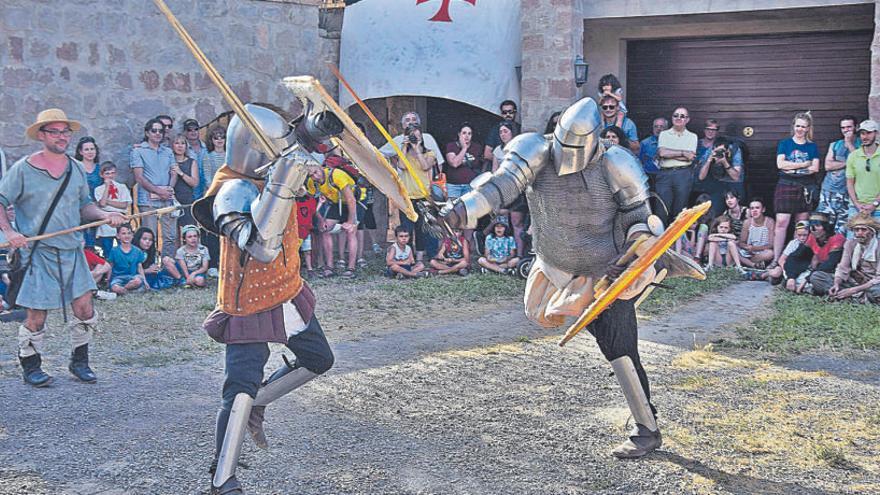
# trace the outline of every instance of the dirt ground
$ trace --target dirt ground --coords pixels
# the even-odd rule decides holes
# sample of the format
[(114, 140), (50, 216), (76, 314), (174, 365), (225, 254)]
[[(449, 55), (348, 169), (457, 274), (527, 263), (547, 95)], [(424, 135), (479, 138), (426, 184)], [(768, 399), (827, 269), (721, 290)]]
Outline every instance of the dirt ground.
[[(338, 361), (333, 370), (271, 406), (266, 414), (270, 449), (262, 452), (246, 441), (239, 476), (250, 494), (394, 494), (780, 493), (805, 494), (880, 493), (880, 412), (880, 361), (875, 353), (798, 356), (783, 359), (733, 350), (715, 351), (712, 344), (735, 338), (734, 327), (748, 320), (773, 293), (767, 284), (741, 283), (685, 305), (672, 314), (641, 320), (642, 351), (665, 438), (662, 450), (640, 461), (617, 461), (609, 453), (624, 436), (629, 414), (609, 367), (588, 335), (580, 335), (562, 349), (556, 345), (559, 335), (530, 325), (523, 317), (516, 286), (499, 290), (502, 296), (474, 295), (471, 302), (414, 314), (398, 296), (409, 295), (416, 301), (453, 290), (454, 282), (402, 285), (379, 281), (378, 296), (359, 285), (318, 284), (320, 316)], [(212, 304), (209, 292), (183, 291), (100, 304), (106, 330), (95, 341), (94, 361), (100, 382), (91, 386), (75, 383), (66, 372), (66, 338), (54, 314), (46, 367), (57, 378), (53, 387), (36, 391), (21, 383), (14, 351), (14, 324), (3, 324), (0, 357), (0, 494), (206, 494), (213, 441), (213, 422), (222, 381), (222, 347), (207, 340), (197, 326)], [(352, 307), (352, 294), (366, 294)], [(276, 348), (270, 367), (281, 361)]]

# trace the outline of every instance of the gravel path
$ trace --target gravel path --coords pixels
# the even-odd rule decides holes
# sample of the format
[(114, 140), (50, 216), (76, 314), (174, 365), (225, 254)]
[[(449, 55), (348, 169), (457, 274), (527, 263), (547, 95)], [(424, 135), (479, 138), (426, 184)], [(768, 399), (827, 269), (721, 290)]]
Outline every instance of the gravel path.
[[(622, 439), (628, 414), (610, 369), (586, 333), (562, 349), (555, 345), (558, 337), (527, 323), (519, 306), (488, 307), (461, 321), (436, 323), (436, 328), (361, 334), (353, 341), (331, 334), (338, 364), (330, 373), (270, 407), (266, 416), (270, 450), (260, 451), (247, 441), (239, 476), (251, 494), (418, 494), (755, 493), (880, 493), (880, 453), (875, 446), (880, 417), (863, 406), (880, 403), (876, 367), (861, 371), (860, 379), (783, 367), (749, 356), (729, 356), (691, 349), (726, 336), (727, 329), (746, 320), (770, 293), (768, 285), (743, 283), (688, 305), (673, 315), (642, 323), (642, 354), (651, 379), (666, 442), (662, 451), (636, 463), (611, 459), (609, 450)], [(213, 418), (222, 379), (221, 355), (158, 367), (97, 366), (101, 380), (94, 386), (75, 384), (59, 366), (53, 368), (57, 383), (50, 389), (32, 390), (10, 373), (0, 373), (0, 494), (205, 494), (213, 439)]]

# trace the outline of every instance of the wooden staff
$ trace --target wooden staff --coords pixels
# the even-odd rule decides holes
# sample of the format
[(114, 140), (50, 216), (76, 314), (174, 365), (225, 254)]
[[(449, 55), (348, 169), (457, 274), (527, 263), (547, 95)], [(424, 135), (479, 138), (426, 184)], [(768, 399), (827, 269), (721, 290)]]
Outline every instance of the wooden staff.
[[(110, 219), (105, 219), (58, 231), (26, 238), (27, 243), (46, 239), (104, 225), (109, 223)], [(188, 205), (181, 205), (179, 206), (172, 206), (160, 208), (155, 210), (128, 215), (123, 216), (129, 220), (155, 215), (160, 215), (167, 214), (184, 207)], [(10, 247), (8, 242), (0, 243), (0, 249)]]

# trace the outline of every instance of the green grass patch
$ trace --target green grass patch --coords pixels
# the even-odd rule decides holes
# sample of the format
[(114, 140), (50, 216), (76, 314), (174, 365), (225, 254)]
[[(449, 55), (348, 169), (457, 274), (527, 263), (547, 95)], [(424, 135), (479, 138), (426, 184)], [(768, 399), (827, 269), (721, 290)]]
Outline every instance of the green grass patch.
[(664, 280), (662, 284), (671, 288), (657, 287), (650, 296), (639, 308), (640, 313), (651, 316), (657, 316), (671, 313), (681, 306), (689, 303), (698, 297), (721, 290), (733, 284), (742, 280), (741, 275), (733, 269), (715, 269), (707, 273), (707, 279), (702, 281), (686, 278), (673, 278)]
[(784, 353), (796, 353), (822, 349), (845, 350), (880, 350), (880, 309), (875, 305), (845, 302), (831, 303), (817, 297), (793, 294), (789, 292), (778, 291), (771, 304), (771, 312), (769, 316), (757, 319), (738, 329), (740, 339), (730, 345), (771, 352)]

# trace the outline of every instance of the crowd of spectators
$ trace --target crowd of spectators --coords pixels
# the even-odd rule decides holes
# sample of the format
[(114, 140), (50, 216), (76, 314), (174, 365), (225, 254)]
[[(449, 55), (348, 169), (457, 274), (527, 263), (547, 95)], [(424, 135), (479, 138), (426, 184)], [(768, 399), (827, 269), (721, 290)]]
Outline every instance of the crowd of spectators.
[[(824, 162), (812, 137), (813, 121), (808, 111), (793, 116), (791, 136), (777, 143), (778, 180), (772, 203), (756, 197), (745, 202), (747, 166), (742, 143), (721, 135), (720, 121), (706, 118), (700, 131), (692, 132), (689, 109), (683, 107), (653, 119), (651, 132), (640, 139), (635, 123), (628, 116), (620, 82), (611, 74), (601, 77), (596, 98), (599, 106), (601, 146), (627, 149), (641, 162), (656, 199), (653, 209), (667, 225), (686, 206), (710, 200), (713, 208), (679, 239), (674, 248), (709, 267), (734, 267), (753, 279), (765, 279), (794, 291), (877, 300), (877, 230), (880, 219), (880, 169), (876, 122), (845, 116), (840, 119), (841, 139), (829, 144)], [(188, 206), (203, 195), (225, 160), (226, 128), (216, 123), (206, 126), (188, 117), (176, 133), (172, 116), (160, 115), (145, 122), (142, 141), (130, 147), (129, 163), (136, 186), (134, 190), (116, 180), (117, 164), (101, 160), (99, 144), (89, 135), (80, 139), (74, 153), (85, 172), (94, 201), (106, 212), (146, 212), (183, 204), (178, 213), (143, 217), (135, 232), (132, 226), (91, 228), (84, 236), (91, 270), (105, 297), (180, 286), (204, 287), (206, 278), (218, 276), (219, 239), (196, 225)], [(369, 266), (364, 253), (385, 254), (384, 273), (391, 278), (409, 278), (451, 274), (464, 276), (476, 270), (486, 273), (513, 274), (521, 258), (529, 256), (528, 207), (524, 194), (493, 218), (484, 218), (475, 230), (457, 231), (452, 239), (439, 240), (422, 216), (415, 223), (389, 204), (389, 236), (379, 235), (373, 210), (374, 190), (347, 158), (332, 150), (316, 157), (297, 203), (304, 276), (353, 278)], [(499, 105), (501, 120), (488, 129), (475, 129), (469, 122), (460, 123), (453, 141), (440, 146), (432, 135), (423, 131), (420, 114), (408, 111), (400, 120), (402, 132), (392, 139), (408, 158), (409, 166), (401, 162), (390, 142), (379, 149), (397, 171), (412, 201), (452, 201), (471, 191), (471, 182), (480, 174), (497, 170), (508, 144), (521, 131), (515, 102), (507, 100)], [(553, 113), (544, 132), (552, 133), (561, 112)]]

